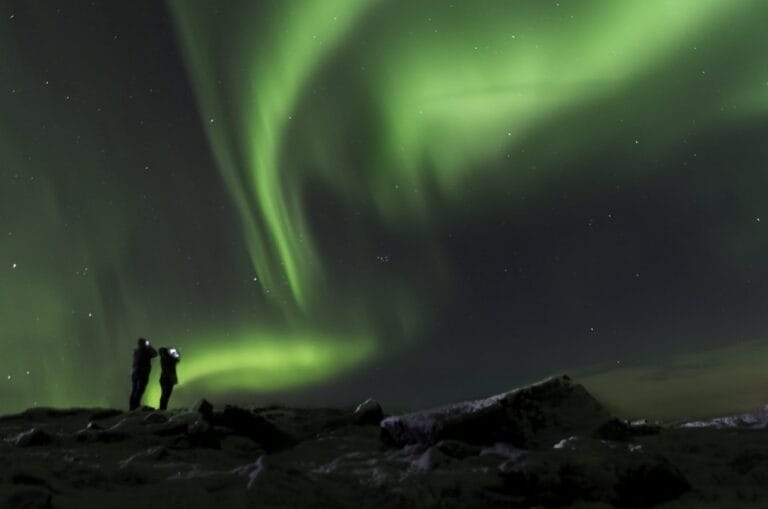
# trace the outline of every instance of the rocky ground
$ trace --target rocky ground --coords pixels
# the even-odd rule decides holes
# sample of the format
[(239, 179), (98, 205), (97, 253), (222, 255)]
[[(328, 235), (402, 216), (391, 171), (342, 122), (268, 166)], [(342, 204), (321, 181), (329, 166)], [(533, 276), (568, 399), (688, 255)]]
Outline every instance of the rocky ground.
[(0, 501), (2, 507), (46, 508), (135, 507), (441, 507), (544, 507), (597, 508), (768, 507), (768, 434), (764, 412), (716, 420), (663, 426), (617, 420), (581, 386), (562, 376), (489, 398), (406, 415), (385, 417), (377, 402), (368, 401), (356, 409), (322, 409), (214, 407), (204, 401), (192, 409), (160, 412), (147, 408), (132, 412), (107, 409), (36, 409), (0, 418)]

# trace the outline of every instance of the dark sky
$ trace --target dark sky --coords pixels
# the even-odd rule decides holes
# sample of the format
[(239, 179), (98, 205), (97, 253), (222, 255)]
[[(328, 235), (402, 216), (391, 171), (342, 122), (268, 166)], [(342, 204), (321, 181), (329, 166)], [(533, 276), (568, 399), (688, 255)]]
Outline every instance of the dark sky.
[(766, 234), (768, 75), (764, 22), (768, 9), (759, 2), (669, 1), (375, 1), (345, 0), (192, 2), (0, 1), (0, 345), (0, 411), (39, 405), (124, 405), (132, 349), (138, 336), (181, 350), (177, 405), (200, 398), (338, 404), (374, 396), (393, 406), (416, 406), (491, 393), (556, 372), (595, 372), (610, 366), (659, 366), (673, 356), (718, 349), (717, 373), (739, 378), (744, 367), (729, 364), (729, 348), (765, 337), (768, 264)]

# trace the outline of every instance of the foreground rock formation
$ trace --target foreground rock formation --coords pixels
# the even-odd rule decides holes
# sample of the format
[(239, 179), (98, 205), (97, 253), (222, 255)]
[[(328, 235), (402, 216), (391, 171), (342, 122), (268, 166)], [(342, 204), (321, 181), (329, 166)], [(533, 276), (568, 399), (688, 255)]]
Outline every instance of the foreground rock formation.
[(190, 410), (159, 412), (146, 408), (133, 412), (108, 409), (34, 409), (0, 419), (0, 507), (56, 508), (123, 507), (467, 507), (752, 507), (768, 493), (763, 480), (768, 478), (768, 433), (764, 429), (659, 427), (643, 423), (631, 424), (612, 417), (587, 391), (564, 376), (491, 397), (406, 415), (385, 417), (380, 404), (371, 400), (351, 409), (314, 409), (217, 407), (203, 400)]

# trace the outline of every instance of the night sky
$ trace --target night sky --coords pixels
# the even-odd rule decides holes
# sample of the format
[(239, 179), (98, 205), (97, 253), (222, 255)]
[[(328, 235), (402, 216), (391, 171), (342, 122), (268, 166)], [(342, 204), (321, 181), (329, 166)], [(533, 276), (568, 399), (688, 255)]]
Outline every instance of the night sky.
[[(526, 0), (370, 0), (84, 1), (0, 0), (0, 412), (40, 405), (127, 406), (131, 352), (139, 336), (180, 350), (179, 385), (170, 406), (198, 400), (343, 404), (374, 396), (391, 408), (407, 408), (493, 393), (557, 372), (572, 372), (629, 413), (645, 409), (696, 400), (699, 412), (768, 401), (768, 142), (768, 5), (758, 0)], [(643, 385), (643, 399), (621, 395)], [(152, 404), (160, 389), (153, 381), (147, 402)], [(674, 385), (679, 400), (663, 400)], [(733, 393), (751, 394), (734, 404)]]

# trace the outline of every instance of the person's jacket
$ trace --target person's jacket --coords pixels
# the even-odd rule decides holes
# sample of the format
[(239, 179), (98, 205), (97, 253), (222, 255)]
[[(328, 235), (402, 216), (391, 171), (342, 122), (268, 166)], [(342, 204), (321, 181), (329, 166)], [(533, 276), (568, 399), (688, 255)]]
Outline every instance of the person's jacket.
[(133, 356), (132, 374), (135, 376), (148, 376), (151, 370), (151, 359), (158, 356), (157, 351), (151, 346), (142, 346), (134, 349)]
[(179, 357), (174, 356), (168, 351), (164, 349), (161, 349), (160, 362), (161, 366), (161, 370), (160, 382), (164, 384), (166, 383), (176, 385), (178, 381), (176, 370), (176, 366), (180, 360)]

